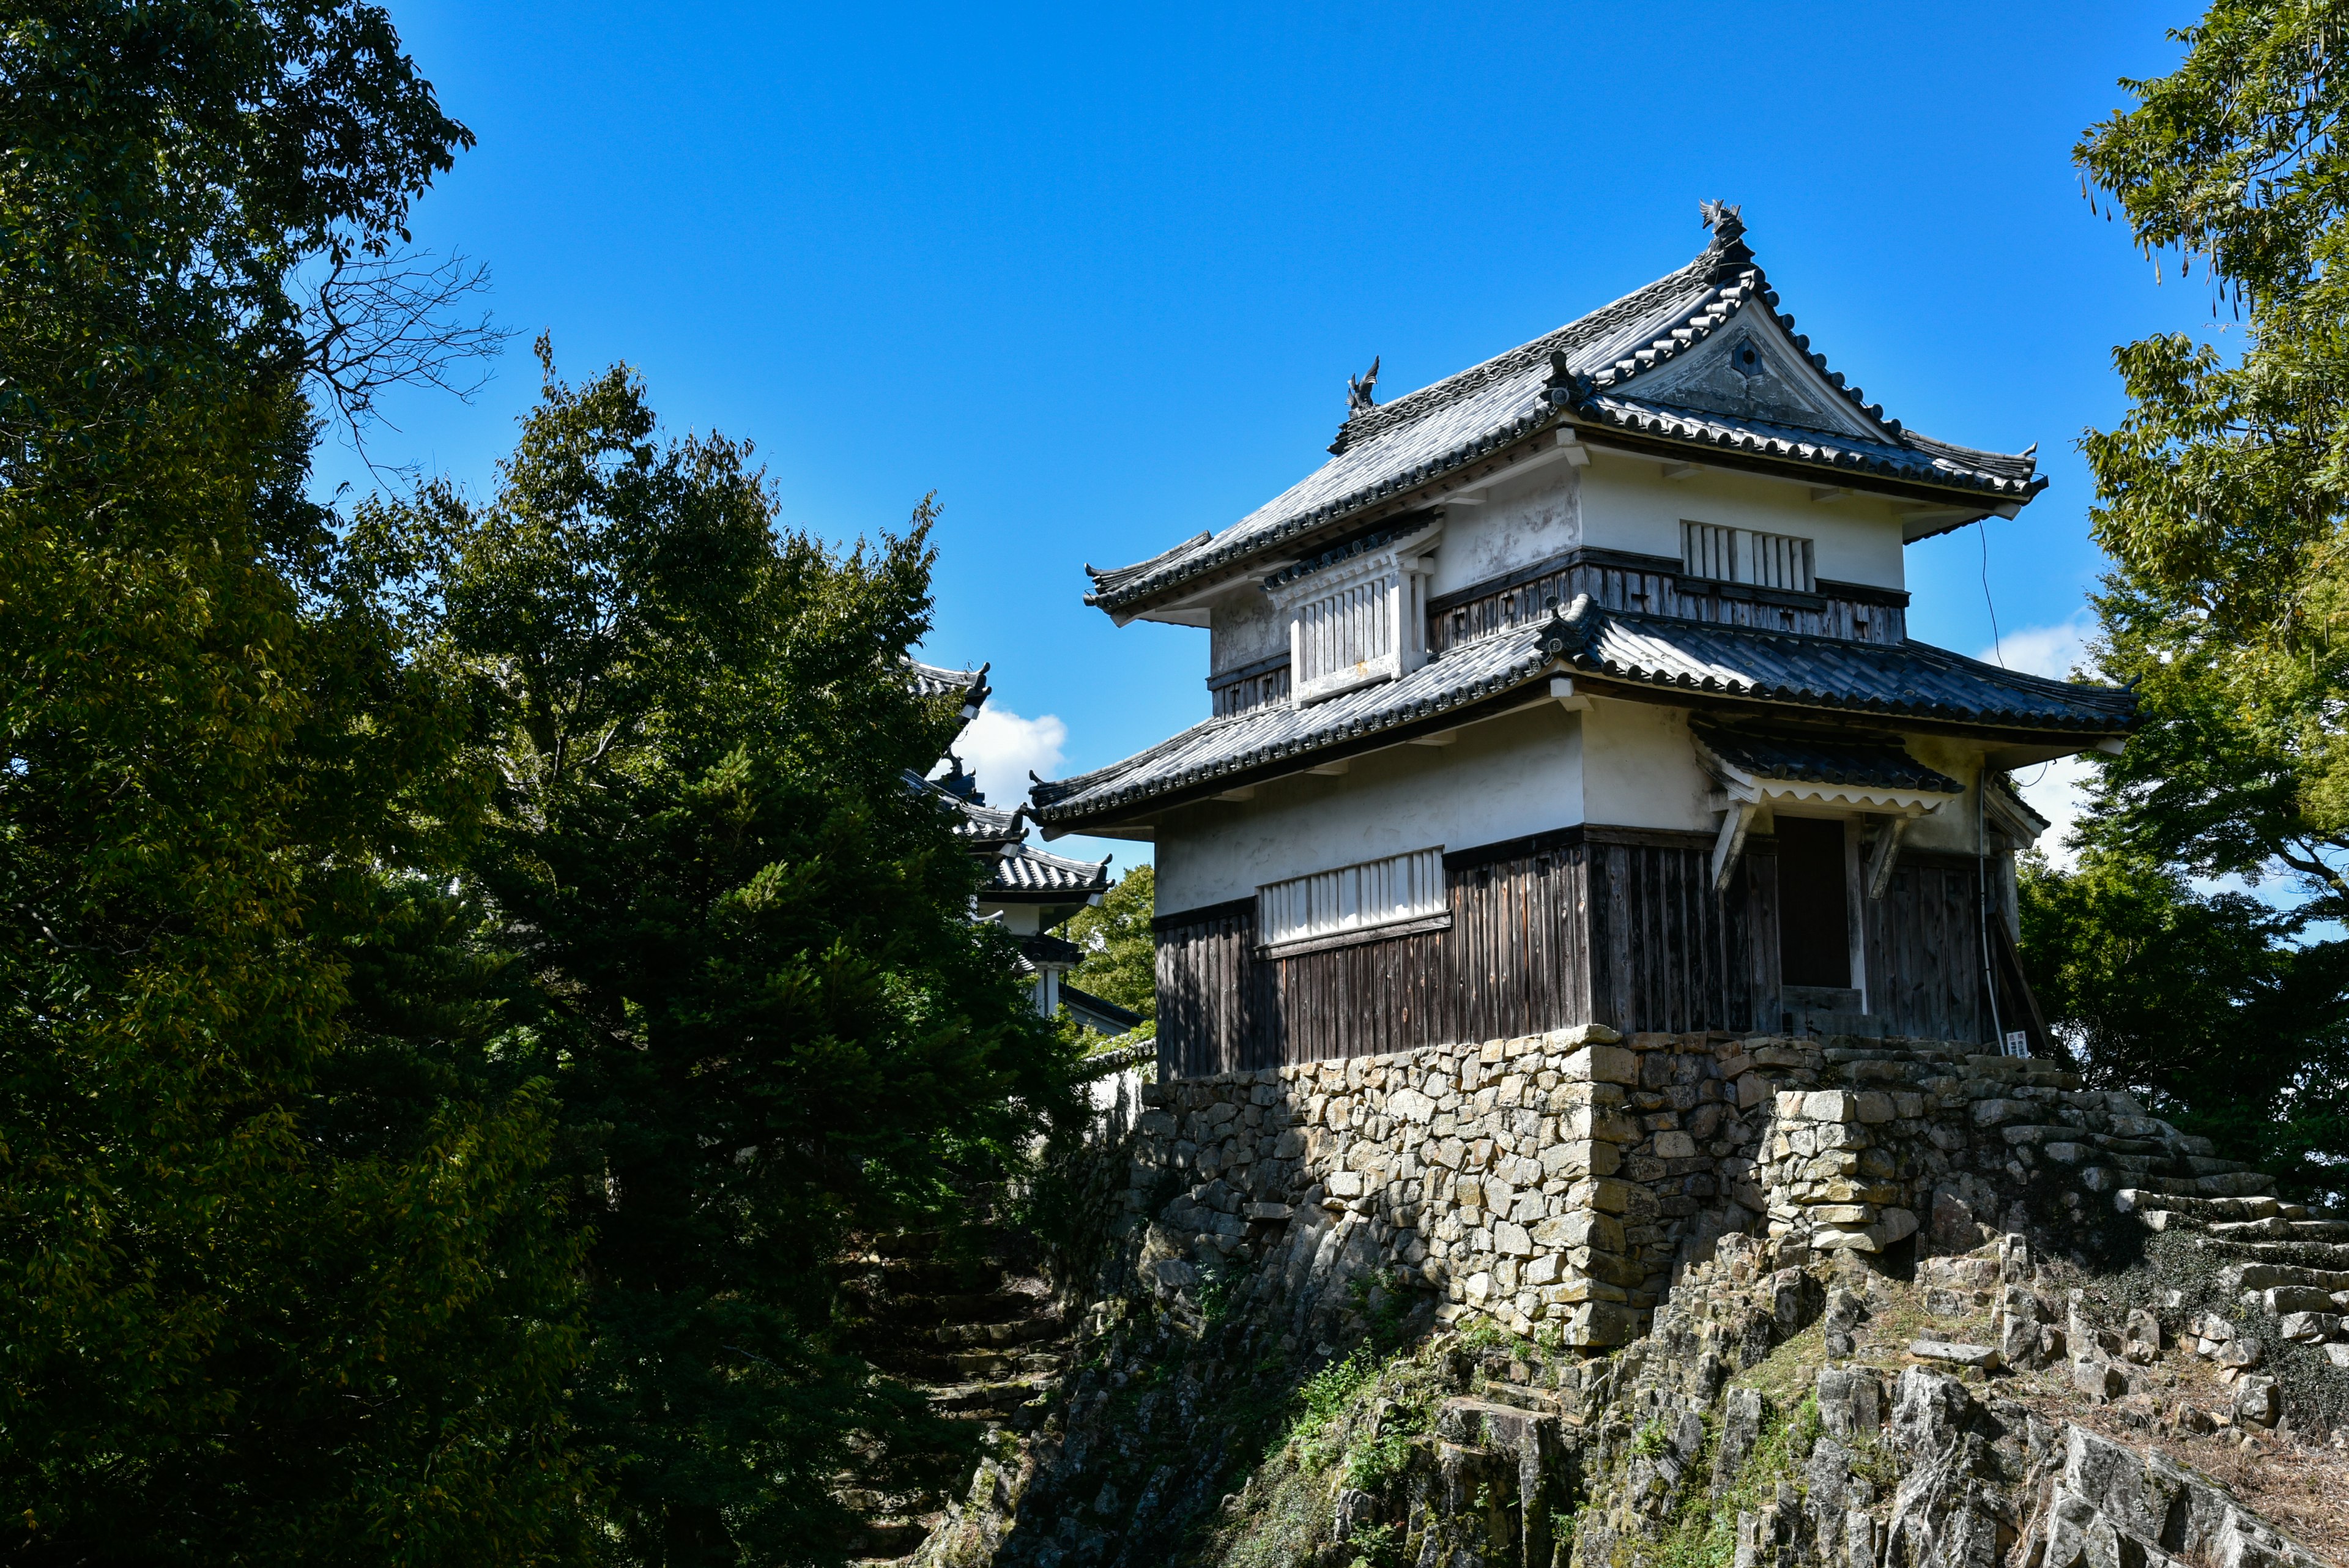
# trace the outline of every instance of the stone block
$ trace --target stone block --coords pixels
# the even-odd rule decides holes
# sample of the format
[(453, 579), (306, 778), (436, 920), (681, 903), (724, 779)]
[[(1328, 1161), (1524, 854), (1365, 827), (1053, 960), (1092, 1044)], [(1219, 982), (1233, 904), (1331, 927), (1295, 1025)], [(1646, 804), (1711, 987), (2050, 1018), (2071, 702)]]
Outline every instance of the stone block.
[(1635, 1085), (1639, 1083), (1640, 1057), (1633, 1052), (1621, 1046), (1592, 1043), (1580, 1047), (1568, 1055), (1560, 1070), (1563, 1076), (1573, 1081)]
[(1551, 1051), (1568, 1052), (1586, 1044), (1616, 1044), (1623, 1038), (1619, 1032), (1603, 1024), (1586, 1023), (1553, 1031), (1542, 1038)]
[(2263, 1376), (2252, 1375), (2240, 1377), (2235, 1385), (2234, 1416), (2238, 1421), (2264, 1428), (2275, 1426), (2281, 1415), (2281, 1403), (2275, 1379)]
[(1774, 1114), (1782, 1121), (1792, 1121), (1805, 1118), (1806, 1114), (1805, 1108), (1806, 1092), (1799, 1089), (1775, 1091), (1773, 1102)]
[(2329, 1313), (2333, 1307), (2330, 1293), (2315, 1287), (2297, 1284), (2282, 1284), (2261, 1291), (2261, 1303), (2270, 1314), (2282, 1317), (2288, 1314)]
[(1622, 1344), (1630, 1337), (1632, 1324), (1630, 1314), (1623, 1305), (1609, 1302), (1591, 1301), (1577, 1305), (1567, 1322), (1565, 1337), (1568, 1345), (1578, 1347), (1606, 1347)]
[(2121, 1369), (2103, 1357), (2092, 1355), (2075, 1356), (2071, 1366), (2071, 1376), (2075, 1387), (2095, 1401), (2101, 1403), (2119, 1398), (2127, 1392), (2127, 1380)]
[(1577, 1180), (1567, 1195), (1572, 1207), (1617, 1215), (1625, 1214), (1631, 1208), (1633, 1189), (1629, 1183), (1607, 1178)]
[(1897, 1112), (1892, 1097), (1883, 1091), (1862, 1091), (1854, 1096), (1857, 1119), (1864, 1124), (1879, 1125), (1894, 1121)]
[(1856, 1121), (1857, 1114), (1857, 1096), (1847, 1090), (1816, 1090), (1806, 1093), (1802, 1097), (1803, 1115), (1812, 1121), (1828, 1123), (1843, 1123)]
[(2278, 1328), (2284, 1337), (2303, 1343), (2321, 1343), (2331, 1338), (2339, 1328), (2342, 1320), (2339, 1315), (2328, 1311), (2302, 1311), (2282, 1314)]
[(1626, 1247), (1623, 1225), (1612, 1216), (1586, 1210), (1573, 1210), (1561, 1216), (1546, 1220), (1531, 1231), (1537, 1245), (1556, 1248), (1593, 1248), (1620, 1253)]
[(1250, 1202), (1245, 1206), (1243, 1212), (1246, 1220), (1257, 1221), (1271, 1221), (1287, 1220), (1292, 1217), (1292, 1210), (1288, 1204), (1275, 1202)]
[(1661, 1131), (1654, 1136), (1654, 1153), (1657, 1158), (1666, 1159), (1691, 1158), (1696, 1155), (1696, 1145), (1692, 1137), (1685, 1130)]
[(1759, 1105), (1772, 1094), (1770, 1083), (1758, 1073), (1750, 1071), (1739, 1076), (1734, 1083), (1736, 1102), (1740, 1109), (1750, 1109)]
[(1423, 1125), (1432, 1121), (1436, 1110), (1435, 1102), (1427, 1096), (1411, 1088), (1403, 1088), (1387, 1096), (1387, 1111), (1390, 1116), (1409, 1123)]
[(1538, 1167), (1545, 1179), (1574, 1179), (1610, 1177), (1619, 1168), (1621, 1156), (1617, 1144), (1591, 1139), (1556, 1143), (1543, 1149)]
[(1506, 1256), (1521, 1258), (1531, 1256), (1535, 1251), (1534, 1243), (1525, 1228), (1512, 1221), (1500, 1220), (1494, 1227), (1494, 1245), (1496, 1251)]
[(1325, 1179), (1325, 1186), (1330, 1196), (1349, 1199), (1361, 1197), (1366, 1189), (1362, 1174), (1350, 1170), (1338, 1170), (1330, 1173)]
[(1999, 1365), (1999, 1353), (1996, 1347), (1921, 1339), (1909, 1345), (1908, 1354), (1920, 1360), (1991, 1370)]

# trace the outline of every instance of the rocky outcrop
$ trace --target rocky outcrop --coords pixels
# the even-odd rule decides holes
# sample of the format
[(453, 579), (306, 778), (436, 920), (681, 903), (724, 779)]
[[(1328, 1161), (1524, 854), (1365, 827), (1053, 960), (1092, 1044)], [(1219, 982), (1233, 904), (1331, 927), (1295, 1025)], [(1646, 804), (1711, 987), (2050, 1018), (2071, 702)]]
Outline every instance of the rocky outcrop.
[(2333, 1238), (2271, 1197), (2267, 1179), (2051, 1065), (1920, 1042), (1635, 1035), (1585, 1030), (1145, 1087), (1132, 1134), (1092, 1176), (1107, 1199), (1070, 1370), (997, 1445), (919, 1556), (931, 1564), (1314, 1563), (1327, 1568), (1819, 1564), (1846, 1568), (2314, 1563), (2324, 1521), (2246, 1486), (2243, 1454), (2299, 1453), (2349, 1499), (2349, 1459), (2320, 1444), (2349, 1406), (2345, 1307), (2324, 1290)]

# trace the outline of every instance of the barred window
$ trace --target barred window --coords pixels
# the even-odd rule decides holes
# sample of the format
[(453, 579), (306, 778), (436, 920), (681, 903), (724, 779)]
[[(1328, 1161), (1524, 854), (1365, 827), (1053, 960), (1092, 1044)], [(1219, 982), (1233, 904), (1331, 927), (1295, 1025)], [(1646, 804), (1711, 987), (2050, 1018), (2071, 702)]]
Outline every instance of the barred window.
[(1806, 592), (1816, 591), (1813, 543), (1810, 539), (1683, 520), (1683, 572), (1692, 576)]
[(1448, 914), (1441, 846), (1266, 885), (1258, 888), (1257, 940), (1268, 947), (1344, 937), (1428, 919)]

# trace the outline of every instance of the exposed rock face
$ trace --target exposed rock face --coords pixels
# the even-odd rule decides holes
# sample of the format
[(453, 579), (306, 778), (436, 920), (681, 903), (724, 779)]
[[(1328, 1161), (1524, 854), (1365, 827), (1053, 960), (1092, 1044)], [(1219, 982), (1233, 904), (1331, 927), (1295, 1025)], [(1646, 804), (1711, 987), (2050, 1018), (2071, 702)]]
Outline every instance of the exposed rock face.
[[(2073, 1568), (2318, 1562), (2175, 1451), (2181, 1442), (2234, 1454), (2249, 1435), (2317, 1421), (2290, 1407), (2315, 1376), (2349, 1382), (2326, 1352), (2347, 1338), (2326, 1278), (2249, 1248), (2330, 1245), (2257, 1174), (2045, 1064), (1912, 1043), (1637, 1036), (1587, 1030), (1152, 1086), (1119, 1161), (1124, 1172), (1069, 1376), (1021, 1414), (921, 1559), (937, 1564), (1289, 1563), (1451, 1568), (1835, 1563), (1836, 1568)], [(2078, 1269), (2150, 1232), (2158, 1246), (2217, 1248), (2200, 1293), (2110, 1292)], [(2241, 1235), (2216, 1228), (2258, 1221), (2305, 1229)]]

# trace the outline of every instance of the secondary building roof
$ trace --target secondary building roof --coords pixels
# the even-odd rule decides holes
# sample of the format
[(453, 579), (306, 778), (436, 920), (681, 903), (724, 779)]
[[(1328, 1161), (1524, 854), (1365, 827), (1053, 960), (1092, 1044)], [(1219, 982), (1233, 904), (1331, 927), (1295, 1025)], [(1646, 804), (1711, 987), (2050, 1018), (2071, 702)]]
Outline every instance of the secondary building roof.
[(2123, 734), (2134, 722), (2135, 694), (2124, 689), (2054, 680), (1991, 666), (1924, 643), (1874, 644), (1604, 609), (1581, 595), (1544, 622), (1507, 629), (1456, 646), (1407, 676), (1303, 708), (1274, 704), (1205, 722), (1134, 756), (1084, 775), (1035, 785), (1030, 817), (1058, 831), (1131, 816), (1159, 805), (1304, 769), (1317, 758), (1368, 750), (1547, 696), (1541, 681), (1564, 674), (1599, 693), (1610, 685), (1653, 690), (1733, 711), (1868, 714), (1889, 720), (2064, 737), (2068, 751), (2086, 738)]
[(1296, 485), (1220, 533), (1200, 535), (1134, 566), (1088, 571), (1095, 585), (1086, 602), (1124, 618), (1177, 597), (1203, 581), (1244, 570), (1274, 570), (1348, 527), (1398, 509), (1441, 501), (1447, 481), (1554, 429), (1657, 454), (1824, 477), (1840, 486), (1879, 490), (1942, 508), (1917, 525), (1917, 537), (2026, 503), (2044, 487), (2033, 452), (2007, 455), (1936, 441), (1906, 430), (1812, 351), (1747, 247), (1735, 209), (1707, 205), (1713, 243), (1688, 265), (1547, 335), (1383, 406), (1358, 408), (1339, 432), (1329, 461)]

